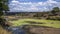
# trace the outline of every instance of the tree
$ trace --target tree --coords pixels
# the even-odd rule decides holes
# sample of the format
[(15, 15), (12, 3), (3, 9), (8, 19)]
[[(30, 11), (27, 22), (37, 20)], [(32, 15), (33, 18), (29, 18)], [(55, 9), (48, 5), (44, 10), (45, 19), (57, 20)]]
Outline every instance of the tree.
[(0, 17), (4, 14), (3, 11), (6, 11), (4, 12), (8, 11), (9, 7), (8, 9), (8, 0), (0, 0)]
[(52, 11), (51, 11), (54, 15), (55, 13), (60, 11), (59, 8), (60, 7), (54, 7)]
[(5, 12), (9, 10), (8, 5), (8, 0), (0, 0), (0, 25), (4, 25), (5, 23), (5, 19), (1, 17), (4, 15), (3, 11), (5, 11)]

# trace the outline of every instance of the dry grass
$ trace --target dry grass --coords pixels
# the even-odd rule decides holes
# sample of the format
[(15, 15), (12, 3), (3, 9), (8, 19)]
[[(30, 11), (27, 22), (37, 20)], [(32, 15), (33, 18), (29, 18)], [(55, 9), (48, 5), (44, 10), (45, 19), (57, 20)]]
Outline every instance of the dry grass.
[(12, 33), (4, 29), (0, 26), (0, 34), (10, 34)]

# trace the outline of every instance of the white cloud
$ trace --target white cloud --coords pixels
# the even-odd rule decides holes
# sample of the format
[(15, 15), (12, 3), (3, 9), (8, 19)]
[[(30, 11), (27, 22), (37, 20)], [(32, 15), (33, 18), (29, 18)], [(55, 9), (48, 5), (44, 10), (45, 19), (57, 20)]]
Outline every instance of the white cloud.
[(43, 10), (47, 11), (51, 9), (56, 6), (60, 7), (60, 3), (59, 5), (60, 2), (55, 1), (51, 0), (47, 0), (46, 2), (39, 2), (35, 3), (29, 2), (20, 2), (16, 0), (13, 0), (9, 5), (11, 11), (45, 11)]

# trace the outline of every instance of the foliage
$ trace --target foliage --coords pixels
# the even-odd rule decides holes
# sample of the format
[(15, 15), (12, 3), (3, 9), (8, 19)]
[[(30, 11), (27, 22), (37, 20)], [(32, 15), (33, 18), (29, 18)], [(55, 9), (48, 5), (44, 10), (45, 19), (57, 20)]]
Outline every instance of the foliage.
[(6, 11), (4, 12), (8, 11), (9, 7), (8, 9), (8, 0), (0, 0), (0, 25), (3, 26), (8, 25), (4, 23), (7, 21), (3, 18), (5, 17), (1, 17), (5, 14), (4, 13), (3, 11)]
[(0, 18), (3, 14), (3, 11), (8, 11), (9, 7), (8, 9), (8, 0), (0, 0)]
[(3, 18), (5, 17), (1, 17), (5, 14), (4, 13), (3, 11), (8, 11), (9, 7), (8, 9), (8, 0), (0, 0), (0, 34), (11, 34), (11, 32), (8, 32), (8, 31), (3, 28), (5, 28), (9, 26), (6, 22), (5, 24), (6, 20)]
[(60, 11), (59, 7), (54, 7), (52, 11), (51, 11), (54, 15), (55, 13)]

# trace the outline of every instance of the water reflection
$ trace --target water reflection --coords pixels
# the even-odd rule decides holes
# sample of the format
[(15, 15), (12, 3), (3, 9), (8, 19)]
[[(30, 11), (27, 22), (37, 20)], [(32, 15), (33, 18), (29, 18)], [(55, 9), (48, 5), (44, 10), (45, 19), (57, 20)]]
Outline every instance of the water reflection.
[(8, 30), (13, 32), (11, 33), (13, 34), (26, 34), (26, 31), (20, 27), (9, 27)]

